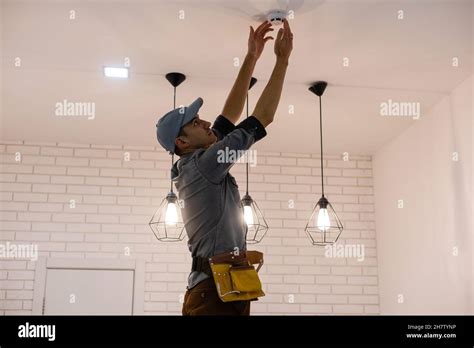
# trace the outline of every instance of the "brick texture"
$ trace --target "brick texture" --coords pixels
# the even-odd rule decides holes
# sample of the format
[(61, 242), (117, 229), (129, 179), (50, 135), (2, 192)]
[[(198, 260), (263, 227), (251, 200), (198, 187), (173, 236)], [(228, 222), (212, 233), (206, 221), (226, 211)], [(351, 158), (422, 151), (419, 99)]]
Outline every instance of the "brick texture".
[[(159, 147), (106, 146), (85, 144), (17, 142), (5, 141), (0, 143), (1, 157), (0, 180), (0, 243), (37, 244), (40, 256), (50, 257), (109, 258), (140, 258), (146, 260), (144, 314), (179, 314), (191, 260), (185, 241), (173, 244), (157, 242), (148, 225), (149, 219), (169, 189), (169, 156)], [(326, 257), (324, 248), (312, 245), (303, 229), (321, 192), (320, 161), (317, 155), (268, 153), (258, 152), (257, 167), (250, 167), (251, 194), (261, 207), (270, 228), (262, 243), (248, 247), (265, 253), (265, 264), (260, 272), (266, 295), (253, 305), (251, 314), (379, 314), (379, 304), (371, 156), (354, 156), (345, 162), (340, 155), (324, 157), (326, 194), (340, 216), (345, 228), (338, 242), (339, 246), (359, 244), (364, 246), (365, 256), (363, 260), (352, 257)], [(17, 259), (0, 259), (0, 314), (31, 313), (36, 262)], [(236, 164), (231, 171), (237, 179), (243, 195), (245, 173), (243, 164)], [(20, 163), (14, 160), (17, 152), (22, 154)], [(123, 253), (126, 249), (134, 251), (128, 256)]]

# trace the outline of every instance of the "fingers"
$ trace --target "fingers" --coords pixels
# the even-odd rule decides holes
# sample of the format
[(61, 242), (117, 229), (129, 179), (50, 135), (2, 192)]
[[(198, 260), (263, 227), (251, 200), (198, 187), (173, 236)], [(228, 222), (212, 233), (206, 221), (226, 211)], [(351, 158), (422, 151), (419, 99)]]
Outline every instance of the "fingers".
[(255, 33), (259, 35), (263, 32), (264, 32), (268, 29), (271, 28), (271, 23), (269, 21), (265, 21), (259, 26), (255, 32)]
[(287, 30), (283, 28), (282, 31), (283, 31), (282, 38), (280, 39), (284, 40), (288, 38), (288, 32)]
[(258, 31), (268, 23), (268, 21), (265, 21), (259, 25), (257, 29), (257, 31)]
[(264, 39), (264, 43), (266, 43), (268, 40), (272, 40), (275, 39), (271, 36), (269, 36)]
[(264, 32), (263, 30), (259, 36), (263, 38), (263, 36), (264, 38), (266, 34), (272, 31), (274, 31), (274, 29), (272, 28), (267, 28)]
[[(272, 24), (267, 21), (266, 21), (258, 27), (256, 31), (253, 33), (251, 33), (251, 35), (255, 40), (259, 41), (263, 41), (264, 43), (269, 40), (269, 37), (264, 37), (270, 32), (275, 30), (272, 27), (271, 29), (271, 25)], [(270, 37), (273, 41), (273, 37), (270, 36)]]
[(277, 42), (281, 40), (284, 32), (285, 31), (281, 28), (280, 28), (277, 34)]
[(287, 19), (284, 19), (283, 22), (284, 29), (288, 31), (290, 33), (291, 33), (291, 29), (289, 23)]
[(253, 38), (255, 35), (255, 31), (254, 31), (252, 26), (250, 26), (249, 40), (253, 40)]
[(293, 39), (293, 32), (292, 34), (291, 29), (289, 23), (287, 19), (284, 19), (283, 23), (284, 29), (284, 34), (283, 39), (289, 40), (292, 41)]

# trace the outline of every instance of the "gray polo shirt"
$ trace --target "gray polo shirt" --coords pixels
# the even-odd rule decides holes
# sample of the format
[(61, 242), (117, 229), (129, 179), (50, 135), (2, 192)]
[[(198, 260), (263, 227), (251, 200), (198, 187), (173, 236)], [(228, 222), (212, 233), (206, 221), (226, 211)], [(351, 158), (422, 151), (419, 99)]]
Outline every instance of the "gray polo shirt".
[[(240, 251), (246, 251), (246, 239), (247, 227), (244, 220), (238, 187), (235, 178), (228, 172), (236, 162), (222, 163), (221, 151), (230, 151), (247, 150), (257, 141), (266, 136), (265, 128), (255, 117), (251, 116), (236, 126), (221, 114), (214, 123), (212, 129), (217, 137), (218, 141), (207, 149), (199, 149), (183, 156), (175, 163), (171, 171), (171, 177), (178, 191), (179, 199), (183, 201), (182, 213), (188, 238), (188, 246), (192, 256), (208, 257), (225, 252), (234, 251), (236, 247)], [(187, 288), (190, 289), (209, 276), (202, 272), (194, 271), (189, 274)]]

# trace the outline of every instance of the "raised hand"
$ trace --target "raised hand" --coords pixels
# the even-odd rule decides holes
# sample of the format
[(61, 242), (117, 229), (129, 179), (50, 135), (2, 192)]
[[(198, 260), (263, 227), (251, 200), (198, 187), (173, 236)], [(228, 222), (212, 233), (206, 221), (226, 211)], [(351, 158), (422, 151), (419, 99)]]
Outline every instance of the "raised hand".
[(258, 59), (263, 51), (265, 43), (269, 40), (273, 40), (273, 36), (264, 36), (269, 32), (274, 30), (271, 27), (271, 23), (265, 20), (255, 31), (251, 25), (250, 28), (250, 32), (248, 42), (248, 54), (256, 59)]
[(290, 27), (287, 18), (283, 22), (283, 28), (279, 29), (275, 43), (274, 51), (277, 57), (277, 58), (281, 59), (288, 60), (292, 50), (293, 46), (293, 34)]

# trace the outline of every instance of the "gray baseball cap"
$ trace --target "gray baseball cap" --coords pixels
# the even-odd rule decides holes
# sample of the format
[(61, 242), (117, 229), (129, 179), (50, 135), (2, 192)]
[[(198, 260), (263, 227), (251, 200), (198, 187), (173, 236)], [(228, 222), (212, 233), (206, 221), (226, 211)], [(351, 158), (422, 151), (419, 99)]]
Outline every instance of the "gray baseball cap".
[(164, 149), (173, 154), (175, 153), (175, 140), (178, 136), (182, 127), (196, 117), (199, 110), (203, 103), (203, 99), (199, 97), (193, 103), (186, 107), (177, 108), (169, 112), (159, 119), (158, 123), (156, 124), (157, 130), (157, 140)]

